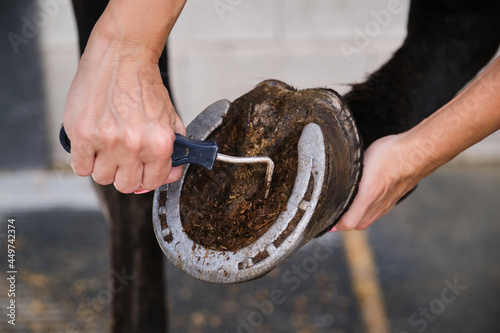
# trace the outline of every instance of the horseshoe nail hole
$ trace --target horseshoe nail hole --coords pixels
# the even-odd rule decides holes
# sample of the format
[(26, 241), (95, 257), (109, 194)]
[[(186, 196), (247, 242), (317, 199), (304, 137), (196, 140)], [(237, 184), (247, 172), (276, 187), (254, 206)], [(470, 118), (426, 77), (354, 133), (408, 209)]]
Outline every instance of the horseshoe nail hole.
[[(305, 201), (309, 203), (311, 200), (314, 187), (314, 174), (311, 170), (311, 172), (307, 189), (302, 201)], [(299, 207), (300, 209), (300, 204)], [(305, 210), (304, 208), (303, 210)]]
[(171, 243), (173, 240), (174, 239), (171, 231), (170, 230), (169, 234), (165, 235), (163, 238), (164, 241), (168, 243)]
[(266, 246), (266, 251), (268, 255), (271, 255), (275, 250), (276, 252), (276, 246), (275, 248), (274, 244), (271, 243)]
[(247, 259), (239, 263), (238, 264), (238, 269), (241, 270), (246, 269), (252, 267), (254, 263), (253, 262), (251, 258), (247, 258)]
[(293, 231), (298, 224), (305, 212), (309, 205), (310, 200), (311, 200), (314, 187), (314, 176), (313, 172), (311, 172), (307, 189), (305, 194), (298, 206), (298, 209), (294, 217), (291, 219), (286, 228), (272, 243), (276, 248), (280, 246), (283, 242)]
[(252, 258), (253, 265), (254, 264), (256, 264), (265, 259), (270, 255), (265, 251), (262, 251)]
[(159, 196), (159, 201), (158, 199), (159, 207), (164, 207), (166, 205), (167, 197), (167, 191), (160, 191)]
[(273, 242), (273, 244), (276, 248), (280, 246), (283, 242), (293, 231), (298, 224), (305, 212), (304, 210), (297, 210), (297, 212), (293, 218), (291, 219), (286, 228)]
[(161, 227), (162, 230), (168, 228), (166, 217), (166, 214), (159, 214), (159, 216)]

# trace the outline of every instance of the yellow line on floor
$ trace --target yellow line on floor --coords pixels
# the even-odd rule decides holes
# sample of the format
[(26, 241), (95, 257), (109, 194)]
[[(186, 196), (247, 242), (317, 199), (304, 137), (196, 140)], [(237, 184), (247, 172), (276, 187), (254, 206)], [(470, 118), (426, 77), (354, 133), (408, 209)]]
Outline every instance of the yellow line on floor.
[(367, 333), (390, 333), (390, 327), (386, 312), (379, 280), (377, 275), (378, 271), (375, 264), (372, 250), (369, 244), (367, 236), (365, 231), (350, 231), (346, 232), (342, 232), (348, 265), (350, 269), (352, 283), (355, 295), (358, 301), (366, 330)]

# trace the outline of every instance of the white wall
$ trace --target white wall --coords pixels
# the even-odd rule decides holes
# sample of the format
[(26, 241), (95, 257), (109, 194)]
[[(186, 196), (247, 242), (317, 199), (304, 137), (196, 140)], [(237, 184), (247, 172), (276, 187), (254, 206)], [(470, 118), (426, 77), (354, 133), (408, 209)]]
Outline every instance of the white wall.
[[(179, 109), (189, 120), (207, 105), (220, 98), (234, 99), (249, 90), (263, 79), (272, 78), (279, 79), (300, 88), (319, 86), (328, 86), (345, 93), (347, 88), (344, 84), (361, 80), (365, 74), (371, 71), (388, 58), (403, 40), (409, 1), (403, 1), (399, 13), (391, 16), (389, 24), (367, 42), (367, 46), (348, 58), (339, 49), (342, 42), (354, 45), (352, 38), (356, 27), (364, 31), (367, 22), (376, 22), (370, 11), (386, 10), (387, 0), (368, 1), (364, 0), (348, 1), (275, 0), (207, 1), (189, 1), (170, 38), (172, 54), (172, 74), (176, 87), (174, 93)], [(216, 4), (237, 4), (223, 12)]]

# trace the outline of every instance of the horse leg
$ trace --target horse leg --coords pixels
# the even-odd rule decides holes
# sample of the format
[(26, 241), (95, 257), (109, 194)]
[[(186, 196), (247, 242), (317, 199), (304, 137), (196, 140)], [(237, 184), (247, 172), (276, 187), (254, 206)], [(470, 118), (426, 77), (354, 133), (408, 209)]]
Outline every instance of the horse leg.
[(488, 0), (469, 1), (465, 0), (420, 0), (411, 2), (407, 36), (403, 44), (395, 53), (391, 59), (378, 70), (369, 76), (365, 82), (353, 85), (352, 90), (344, 96), (354, 115), (364, 141), (365, 148), (378, 138), (388, 135), (402, 132), (407, 130), (437, 110), (453, 97), (490, 60), (497, 50), (500, 42), (500, 2)]

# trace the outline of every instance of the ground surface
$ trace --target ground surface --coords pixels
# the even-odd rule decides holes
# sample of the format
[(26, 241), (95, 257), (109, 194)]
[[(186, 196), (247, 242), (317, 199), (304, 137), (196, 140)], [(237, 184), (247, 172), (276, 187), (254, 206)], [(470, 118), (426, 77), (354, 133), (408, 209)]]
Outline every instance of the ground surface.
[[(382, 309), (389, 321), (391, 332), (499, 332), (500, 326), (497, 316), (500, 311), (500, 244), (498, 240), (500, 233), (500, 167), (478, 168), (455, 168), (441, 170), (422, 182), (415, 193), (367, 231), (369, 248), (376, 264), (376, 281), (382, 295)], [(105, 332), (109, 324), (109, 297), (111, 293), (107, 286), (108, 266), (108, 227), (101, 213), (94, 210), (54, 209), (9, 211), (8, 207), (2, 207), (0, 227), (2, 274), (0, 301), (2, 310), (0, 332)], [(310, 243), (283, 265), (262, 279), (237, 285), (219, 286), (198, 281), (187, 276), (169, 263), (167, 268), (170, 328), (173, 332), (366, 332), (362, 313), (368, 304), (353, 286), (352, 264), (346, 255), (345, 234), (331, 233), (321, 239)], [(15, 327), (8, 325), (4, 312), (7, 293), (4, 275), (6, 263), (6, 222), (8, 218), (16, 218), (17, 274), (16, 290), (17, 318)], [(271, 292), (280, 296), (272, 299)]]

